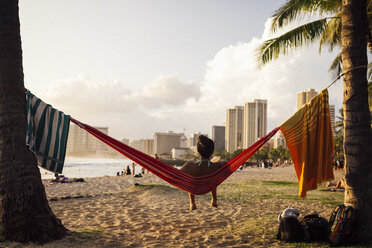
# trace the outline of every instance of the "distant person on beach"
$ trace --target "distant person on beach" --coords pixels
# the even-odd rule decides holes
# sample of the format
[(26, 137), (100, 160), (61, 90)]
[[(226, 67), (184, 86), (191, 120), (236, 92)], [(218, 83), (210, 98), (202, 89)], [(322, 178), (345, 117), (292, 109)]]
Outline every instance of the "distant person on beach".
[[(210, 158), (214, 151), (214, 143), (211, 139), (201, 134), (198, 138), (197, 146), (197, 150), (201, 157), (201, 161), (198, 163), (186, 162), (180, 170), (183, 171), (192, 176), (201, 176), (209, 174), (215, 171), (220, 168), (221, 163), (216, 163), (210, 162)], [(217, 201), (217, 197), (216, 188), (211, 191), (212, 199), (211, 206), (216, 207), (218, 206)], [(195, 196), (189, 192), (190, 204), (190, 210), (196, 210)]]
[(160, 160), (159, 156), (157, 155), (159, 154), (155, 154), (155, 159)]
[(131, 175), (131, 171), (129, 167), (129, 166), (128, 164), (125, 171), (125, 175)]
[(141, 167), (141, 173), (144, 174), (145, 174), (145, 168), (143, 167)]
[(117, 172), (117, 176), (120, 176), (120, 172)]
[(339, 189), (345, 189), (345, 180), (343, 176), (342, 178), (341, 178), (336, 182), (328, 182), (326, 185), (327, 188), (336, 190)]
[(135, 167), (136, 165), (133, 161), (132, 166), (132, 170), (134, 176), (135, 174)]

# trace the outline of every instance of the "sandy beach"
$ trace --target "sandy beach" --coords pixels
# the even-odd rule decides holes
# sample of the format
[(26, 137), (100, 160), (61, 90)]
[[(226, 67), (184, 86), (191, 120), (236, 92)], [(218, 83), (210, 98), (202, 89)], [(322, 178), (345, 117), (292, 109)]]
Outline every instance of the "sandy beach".
[[(308, 192), (308, 196), (304, 199), (298, 199), (298, 191), (297, 180), (293, 167), (284, 167), (271, 169), (249, 168), (236, 172), (217, 188), (219, 208), (210, 207), (211, 195), (196, 196), (198, 210), (189, 212), (188, 194), (172, 186), (151, 174), (140, 178), (135, 178), (131, 176), (86, 178), (85, 182), (45, 185), (46, 191), (50, 206), (55, 214), (71, 232), (66, 238), (45, 245), (42, 247), (279, 247), (285, 244), (276, 240), (275, 236), (278, 226), (277, 215), (288, 206), (298, 207), (302, 216), (315, 212), (324, 217), (328, 218), (334, 206), (343, 200), (343, 192), (327, 192), (320, 189)], [(5, 243), (6, 246), (19, 247), (17, 243)], [(39, 247), (34, 244), (28, 244), (21, 247)], [(342, 173), (336, 172), (336, 178), (340, 177)]]

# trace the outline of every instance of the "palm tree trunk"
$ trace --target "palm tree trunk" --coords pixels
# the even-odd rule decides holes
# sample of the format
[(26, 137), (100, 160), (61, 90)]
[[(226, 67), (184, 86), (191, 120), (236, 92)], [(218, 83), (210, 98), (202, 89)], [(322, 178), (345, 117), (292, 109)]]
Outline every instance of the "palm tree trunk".
[(6, 239), (19, 242), (32, 242), (43, 243), (61, 238), (68, 232), (52, 212), (48, 204), (44, 188), (41, 182), (41, 176), (34, 156), (27, 148), (25, 144), (25, 131), (26, 121), (25, 98), (23, 76), (22, 55), (18, 9), (18, 0), (0, 0), (0, 235), (1, 239)]
[[(342, 57), (343, 71), (345, 72), (344, 81), (344, 100), (343, 104), (344, 114), (344, 143), (346, 188), (345, 195), (345, 203), (355, 208), (358, 222), (357, 229), (357, 241), (372, 241), (372, 213), (371, 209), (372, 203), (372, 190), (371, 186), (372, 170), (372, 142), (370, 122), (370, 113), (368, 107), (367, 77), (366, 76), (367, 68), (363, 67), (367, 65), (367, 48), (366, 39), (368, 31), (368, 25), (366, 11), (367, 0), (343, 0), (341, 38), (342, 36)], [(358, 68), (350, 71), (349, 70), (353, 68)]]

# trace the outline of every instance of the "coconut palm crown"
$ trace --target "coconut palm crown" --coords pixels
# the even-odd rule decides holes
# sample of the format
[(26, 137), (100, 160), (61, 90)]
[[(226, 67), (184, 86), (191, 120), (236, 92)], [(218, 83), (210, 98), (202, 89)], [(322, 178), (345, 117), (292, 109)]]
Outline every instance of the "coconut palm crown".
[[(281, 54), (285, 55), (297, 48), (319, 41), (319, 52), (321, 52), (324, 45), (327, 45), (331, 52), (336, 47), (341, 48), (341, 16), (342, 0), (289, 0), (276, 11), (272, 17), (271, 32), (275, 34), (279, 29), (308, 17), (319, 17), (319, 19), (301, 25), (277, 37), (264, 41), (257, 51), (257, 61), (260, 66), (278, 58)], [(371, 35), (372, 21), (372, 1), (368, 0), (367, 9), (367, 13), (369, 24), (369, 33), (367, 39), (370, 50), (372, 51), (372, 39)], [(341, 53), (336, 56), (331, 64), (330, 71), (340, 74), (342, 70), (341, 63)]]

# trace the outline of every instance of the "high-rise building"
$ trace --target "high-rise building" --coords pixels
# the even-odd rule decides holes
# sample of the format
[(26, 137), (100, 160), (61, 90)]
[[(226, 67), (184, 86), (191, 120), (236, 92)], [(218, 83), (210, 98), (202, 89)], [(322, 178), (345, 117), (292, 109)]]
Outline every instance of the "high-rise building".
[(279, 131), (274, 135), (273, 140), (273, 144), (274, 142), (273, 148), (275, 148), (275, 149), (279, 147), (281, 147), (285, 149), (287, 148), (286, 140), (285, 139), (282, 133), (280, 132), (282, 131)]
[(181, 144), (181, 140), (183, 136), (184, 138), (184, 133), (174, 133), (171, 131), (167, 132), (169, 133), (160, 133), (158, 132), (154, 133), (153, 150), (155, 155), (156, 154), (160, 154), (158, 155), (164, 154), (168, 155), (170, 158), (171, 154), (171, 149), (174, 148), (180, 148)]
[(230, 153), (233, 152), (238, 149), (243, 148), (242, 138), (243, 134), (243, 113), (244, 107), (242, 106), (234, 106), (236, 107), (232, 109), (228, 109), (226, 112), (226, 119), (225, 140), (225, 145), (226, 151)]
[[(108, 147), (107, 145), (90, 134), (86, 131), (75, 125), (70, 125), (67, 144), (66, 151), (66, 156), (74, 156), (95, 155), (102, 154), (106, 152)], [(106, 134), (108, 134), (108, 127), (93, 127)]]
[(247, 148), (256, 142), (260, 138), (267, 134), (267, 100), (255, 99), (254, 102), (249, 102), (245, 103), (244, 107), (243, 136), (243, 148)]
[(208, 137), (208, 135), (200, 133), (200, 132), (196, 133), (192, 133), (188, 139), (187, 137), (187, 146), (188, 148), (193, 147), (197, 145), (198, 137), (198, 136), (203, 135), (207, 137)]
[(122, 141), (124, 144), (129, 145), (130, 141), (129, 143), (129, 139), (125, 138), (123, 138)]
[(139, 151), (144, 152), (144, 140), (142, 139), (138, 139), (140, 140), (133, 140), (130, 142), (130, 146)]
[(329, 105), (330, 116), (333, 133), (334, 136), (336, 134), (335, 125), (335, 105)]
[(149, 155), (153, 155), (153, 139), (141, 139), (137, 140), (133, 140), (130, 144), (130, 146), (140, 151)]
[(144, 153), (148, 154), (149, 155), (154, 155), (154, 140), (152, 139), (145, 139), (144, 142)]
[(319, 93), (314, 90), (316, 89), (309, 89), (302, 92), (297, 93), (297, 109), (299, 109), (305, 104), (309, 102), (310, 102), (311, 99)]
[(186, 139), (187, 144), (186, 147), (189, 148), (196, 146), (196, 145), (198, 142), (198, 137), (201, 135), (203, 135), (207, 137), (209, 136), (207, 134), (203, 134), (199, 132), (197, 133), (192, 133), (189, 138)]
[(189, 153), (190, 153), (190, 148), (172, 148), (171, 151), (171, 158), (174, 159), (184, 159), (184, 156)]
[(211, 138), (214, 142), (215, 147), (215, 151), (224, 151), (225, 149), (225, 126), (214, 126), (216, 125), (212, 126), (211, 135), (212, 136)]

